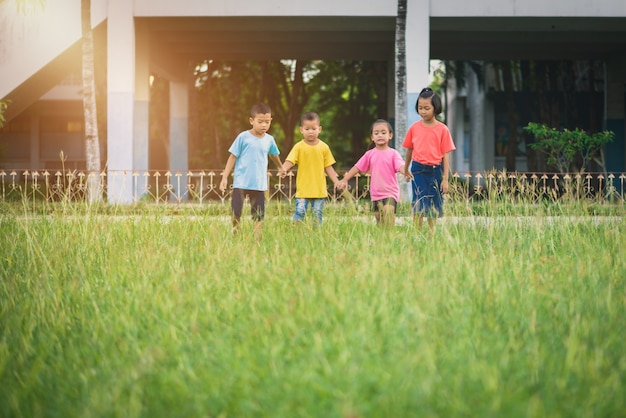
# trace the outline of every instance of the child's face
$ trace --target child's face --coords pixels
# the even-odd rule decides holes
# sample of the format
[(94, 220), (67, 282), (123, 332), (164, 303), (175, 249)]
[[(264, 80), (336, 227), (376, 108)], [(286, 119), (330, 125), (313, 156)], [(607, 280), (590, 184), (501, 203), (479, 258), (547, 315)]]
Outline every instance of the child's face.
[(319, 121), (315, 120), (304, 120), (300, 128), (300, 131), (306, 141), (312, 142), (317, 140), (318, 136), (322, 129), (321, 125), (320, 125)]
[(392, 139), (393, 135), (388, 126), (387, 123), (378, 123), (373, 126), (371, 134), (371, 138), (372, 140), (378, 148), (383, 148), (387, 147), (390, 140)]
[(255, 135), (262, 136), (268, 131), (271, 124), (272, 119), (271, 114), (267, 113), (268, 114), (257, 114), (249, 119), (251, 126), (252, 124), (252, 129)]
[(433, 120), (435, 116), (434, 112), (434, 108), (432, 104), (432, 97), (427, 98), (418, 98), (418, 112), (420, 116), (424, 121), (428, 122)]

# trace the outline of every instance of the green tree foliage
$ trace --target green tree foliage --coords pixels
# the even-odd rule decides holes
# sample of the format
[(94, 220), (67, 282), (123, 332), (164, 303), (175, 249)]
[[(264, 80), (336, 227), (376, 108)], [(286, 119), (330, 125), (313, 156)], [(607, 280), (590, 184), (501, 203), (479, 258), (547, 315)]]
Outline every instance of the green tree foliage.
[(537, 141), (528, 145), (534, 149), (544, 152), (547, 156), (547, 163), (556, 167), (560, 173), (565, 173), (571, 170), (583, 173), (591, 162), (597, 163), (600, 167), (604, 168), (603, 146), (614, 139), (614, 132), (606, 131), (590, 134), (583, 130), (578, 128), (572, 131), (567, 129), (559, 130), (548, 127), (547, 125), (531, 122), (523, 129), (536, 137)]
[(339, 166), (351, 166), (368, 146), (370, 124), (377, 118), (387, 118), (387, 62), (341, 61), (301, 61), (289, 60), (264, 62), (248, 61), (222, 61), (208, 60), (198, 64), (194, 75), (196, 88), (194, 101), (197, 114), (193, 116), (198, 128), (191, 130), (195, 136), (190, 139), (195, 149), (191, 152), (190, 167), (221, 167), (226, 161), (230, 144), (239, 132), (249, 127), (248, 112), (254, 102), (263, 101), (269, 104), (273, 111), (272, 133), (276, 138), (284, 158), (295, 142), (300, 139), (298, 129), (300, 115), (306, 111), (314, 111), (320, 114), (323, 128), (322, 139), (330, 143)]
[(329, 142), (340, 167), (348, 167), (354, 164), (358, 158), (367, 148), (370, 141), (369, 135), (370, 127), (374, 120), (379, 118), (388, 119), (387, 102), (387, 76), (388, 66), (387, 62), (377, 61), (330, 61), (319, 63), (319, 72), (316, 77), (311, 80), (312, 94), (311, 104), (314, 110), (321, 114), (323, 128), (322, 137)]

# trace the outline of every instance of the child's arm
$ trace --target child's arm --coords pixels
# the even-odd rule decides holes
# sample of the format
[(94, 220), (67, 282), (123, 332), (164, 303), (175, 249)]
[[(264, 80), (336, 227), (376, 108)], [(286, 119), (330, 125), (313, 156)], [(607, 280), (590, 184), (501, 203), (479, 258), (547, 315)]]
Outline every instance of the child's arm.
[(412, 153), (413, 149), (411, 148), (412, 149), (407, 149), (405, 158), (404, 175), (407, 180), (412, 179), (412, 175), (410, 172), (411, 163), (412, 159)]
[(328, 176), (331, 180), (336, 188), (339, 188), (338, 183), (339, 185), (339, 181), (338, 176), (335, 170), (332, 166), (329, 166), (325, 168), (325, 171)]
[(443, 157), (443, 162), (442, 181), (440, 187), (440, 189), (442, 193), (446, 193), (448, 191), (449, 185), (448, 179), (449, 175), (449, 153), (445, 153)]
[(354, 166), (346, 173), (345, 173), (342, 179), (339, 183), (338, 189), (344, 189), (348, 186), (348, 181), (354, 177), (354, 176), (360, 172), (360, 170), (355, 166)]
[(282, 166), (282, 172), (281, 177), (285, 177), (289, 171), (294, 165), (292, 161), (286, 160), (285, 161)]
[(270, 155), (270, 158), (274, 163), (278, 169), (279, 171), (279, 175), (280, 177), (284, 177), (284, 173), (283, 164), (281, 161), (279, 156), (277, 155)]
[(224, 170), (222, 174), (222, 178), (219, 187), (222, 192), (225, 192), (227, 185), (227, 179), (235, 164), (237, 159), (234, 154), (230, 154), (229, 158), (228, 159)]

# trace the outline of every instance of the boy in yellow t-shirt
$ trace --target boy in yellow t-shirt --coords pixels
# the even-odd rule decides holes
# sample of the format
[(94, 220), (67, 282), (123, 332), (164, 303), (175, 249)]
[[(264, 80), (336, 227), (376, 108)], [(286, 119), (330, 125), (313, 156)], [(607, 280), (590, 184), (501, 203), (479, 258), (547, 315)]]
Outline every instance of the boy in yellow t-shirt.
[(319, 115), (313, 112), (307, 112), (301, 116), (300, 132), (303, 136), (303, 140), (295, 144), (283, 164), (283, 177), (293, 166), (298, 165), (296, 181), (296, 209), (292, 219), (296, 222), (302, 222), (310, 205), (316, 224), (321, 226), (324, 203), (328, 195), (325, 173), (332, 181), (335, 187), (339, 186), (338, 176), (332, 165), (336, 162), (328, 145), (317, 137), (322, 130)]

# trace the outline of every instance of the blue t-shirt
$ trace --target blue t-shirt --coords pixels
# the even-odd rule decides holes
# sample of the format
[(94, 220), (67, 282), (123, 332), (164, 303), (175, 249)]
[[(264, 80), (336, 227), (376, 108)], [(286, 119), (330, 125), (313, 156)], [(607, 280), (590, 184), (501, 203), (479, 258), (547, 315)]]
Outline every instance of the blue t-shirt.
[(258, 138), (248, 131), (244, 131), (238, 135), (229, 149), (229, 152), (237, 158), (234, 169), (234, 173), (233, 188), (262, 191), (268, 190), (268, 155), (280, 155), (279, 150), (276, 144), (274, 137), (266, 133), (262, 138)]

